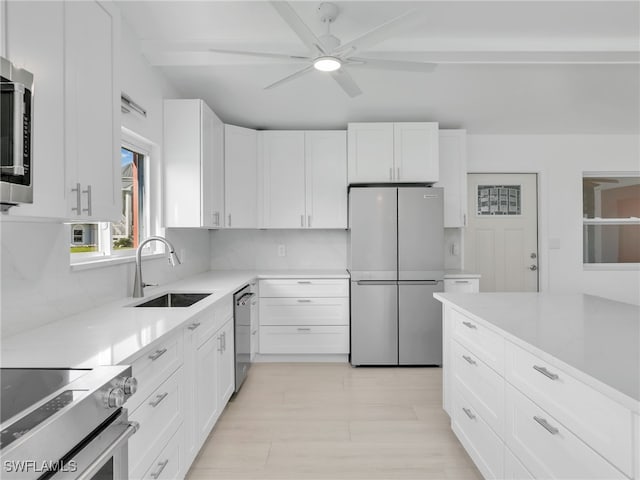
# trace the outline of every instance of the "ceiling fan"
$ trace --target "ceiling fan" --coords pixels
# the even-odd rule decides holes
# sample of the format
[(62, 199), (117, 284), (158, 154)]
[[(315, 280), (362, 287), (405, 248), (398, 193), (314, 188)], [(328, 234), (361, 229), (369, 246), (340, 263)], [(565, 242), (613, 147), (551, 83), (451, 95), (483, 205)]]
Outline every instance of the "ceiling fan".
[(320, 21), (326, 25), (326, 33), (318, 37), (302, 20), (287, 1), (272, 1), (271, 4), (283, 19), (309, 49), (311, 53), (306, 56), (278, 53), (256, 52), (213, 48), (208, 50), (218, 53), (244, 55), (257, 57), (281, 59), (304, 63), (303, 68), (265, 87), (265, 89), (271, 89), (316, 70), (329, 73), (349, 97), (355, 97), (363, 93), (347, 70), (353, 68), (386, 69), (427, 73), (433, 71), (436, 65), (432, 63), (367, 58), (354, 56), (359, 52), (368, 48), (386, 39), (402, 27), (415, 20), (415, 12), (409, 11), (373, 29), (361, 36), (345, 44), (341, 44), (340, 40), (330, 33), (330, 26), (337, 18), (339, 11), (337, 5), (327, 2), (322, 3), (316, 8)]

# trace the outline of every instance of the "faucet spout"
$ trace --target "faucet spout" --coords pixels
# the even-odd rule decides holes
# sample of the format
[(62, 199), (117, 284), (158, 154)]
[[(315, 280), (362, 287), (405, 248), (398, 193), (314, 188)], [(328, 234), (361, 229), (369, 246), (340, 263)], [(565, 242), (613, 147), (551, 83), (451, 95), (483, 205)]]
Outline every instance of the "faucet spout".
[(135, 258), (135, 275), (133, 292), (132, 297), (137, 298), (144, 297), (144, 288), (147, 284), (144, 283), (142, 279), (142, 250), (145, 245), (153, 241), (159, 241), (167, 246), (168, 254), (168, 261), (171, 266), (175, 266), (182, 263), (181, 262), (172, 244), (166, 239), (160, 236), (151, 236), (141, 242), (140, 243), (137, 248)]

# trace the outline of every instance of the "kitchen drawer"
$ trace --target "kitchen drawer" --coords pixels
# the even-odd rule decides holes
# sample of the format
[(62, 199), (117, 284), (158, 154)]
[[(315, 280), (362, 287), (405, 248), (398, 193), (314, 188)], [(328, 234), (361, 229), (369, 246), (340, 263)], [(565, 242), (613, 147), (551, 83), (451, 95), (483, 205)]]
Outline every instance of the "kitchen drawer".
[(183, 347), (182, 334), (176, 334), (154, 345), (152, 349), (148, 349), (141, 355), (131, 363), (132, 367), (132, 375), (138, 380), (138, 391), (126, 402), (125, 406), (130, 411), (135, 410), (142, 401), (177, 369), (183, 362)]
[(450, 316), (452, 323), (452, 332), (453, 338), (457, 340), (502, 376), (504, 369), (504, 341), (503, 337), (478, 322), (467, 317), (453, 308)]
[(507, 480), (535, 480), (535, 478), (522, 464), (509, 449), (508, 447), (505, 447), (505, 456), (504, 479)]
[(444, 293), (479, 293), (479, 278), (468, 278), (466, 279), (444, 279)]
[(458, 383), (459, 388), (471, 406), (496, 433), (499, 437), (504, 438), (504, 378), (497, 374), (494, 370), (490, 368), (475, 355), (454, 340), (452, 344), (452, 352), (453, 374)]
[(187, 328), (193, 329), (194, 335), (193, 345), (199, 346), (205, 341), (209, 339), (215, 332), (219, 330), (228, 319), (233, 316), (233, 299), (230, 294), (217, 302), (188, 323)]
[(504, 444), (501, 440), (466, 399), (459, 388), (458, 382), (454, 379), (454, 390), (452, 406), (452, 429), (482, 474), (486, 479), (502, 479), (504, 470)]
[(628, 475), (633, 477), (633, 439), (632, 412), (614, 401), (563, 371), (548, 364), (532, 354), (510, 342), (506, 342), (506, 379), (570, 430), (582, 440)]
[(260, 325), (294, 325), (298, 326), (315, 325), (349, 325), (349, 299), (344, 297), (330, 298), (321, 298), (313, 297), (311, 298), (263, 298), (260, 302)]
[(511, 385), (507, 384), (506, 391), (506, 422), (505, 439), (508, 446), (535, 478), (556, 479), (626, 479), (624, 475), (572, 433), (554, 417), (533, 402)]
[(146, 398), (136, 410), (130, 413), (130, 420), (139, 422), (141, 428), (129, 441), (129, 462), (132, 478), (140, 478), (148, 469), (150, 464), (158, 455), (164, 447), (168, 438), (179, 428), (182, 422), (183, 402), (181, 384), (182, 367), (180, 368)]
[(349, 297), (348, 279), (282, 279), (260, 280), (259, 291), (261, 297), (299, 297), (303, 298), (314, 297)]
[(184, 454), (181, 440), (181, 431), (174, 434), (148, 469), (142, 478), (144, 480), (175, 480), (183, 477), (182, 470), (186, 468)]
[(349, 353), (349, 326), (344, 326), (260, 326), (260, 354), (344, 354)]

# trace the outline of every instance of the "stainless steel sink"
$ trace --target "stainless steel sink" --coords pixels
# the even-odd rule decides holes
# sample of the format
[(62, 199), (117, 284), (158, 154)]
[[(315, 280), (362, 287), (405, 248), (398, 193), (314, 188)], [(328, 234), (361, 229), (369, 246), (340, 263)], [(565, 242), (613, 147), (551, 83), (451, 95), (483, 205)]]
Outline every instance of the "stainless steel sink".
[(133, 306), (138, 307), (162, 307), (166, 308), (171, 307), (188, 307), (205, 298), (211, 295), (213, 293), (183, 293), (171, 292), (136, 305)]

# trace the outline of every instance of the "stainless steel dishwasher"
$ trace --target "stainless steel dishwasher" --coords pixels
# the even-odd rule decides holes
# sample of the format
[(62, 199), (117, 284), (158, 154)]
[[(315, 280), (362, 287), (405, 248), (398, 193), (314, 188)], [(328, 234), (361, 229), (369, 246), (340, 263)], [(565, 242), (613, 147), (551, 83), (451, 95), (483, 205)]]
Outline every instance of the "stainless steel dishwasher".
[(251, 302), (254, 295), (249, 284), (234, 294), (234, 309), (235, 363), (235, 392), (237, 393), (245, 379), (251, 364), (251, 319), (252, 313)]

